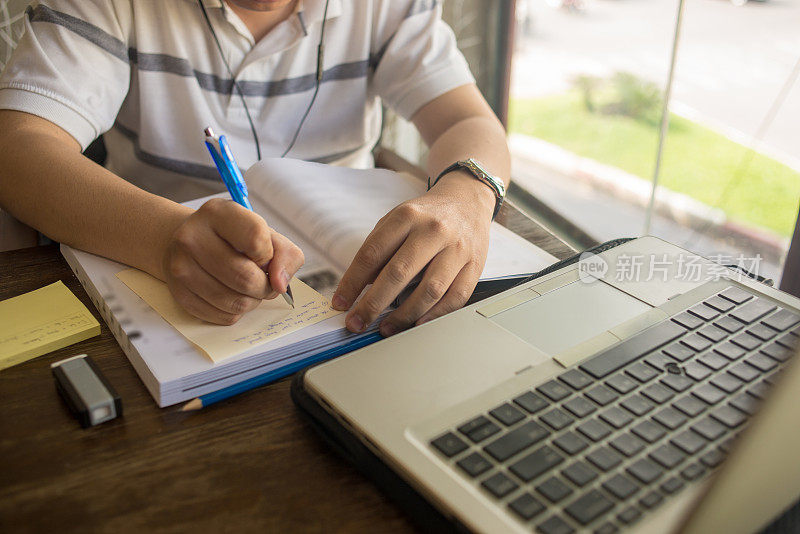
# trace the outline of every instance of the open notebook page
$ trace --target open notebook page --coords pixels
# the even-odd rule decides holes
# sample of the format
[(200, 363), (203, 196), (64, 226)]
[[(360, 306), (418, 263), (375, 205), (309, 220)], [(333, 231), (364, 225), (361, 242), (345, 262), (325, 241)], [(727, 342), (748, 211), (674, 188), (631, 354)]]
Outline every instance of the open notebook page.
[[(379, 219), (400, 203), (425, 193), (425, 183), (411, 176), (382, 169), (359, 170), (286, 159), (265, 159), (251, 167), (244, 176), (250, 193), (271, 210), (281, 214), (304, 237), (304, 241), (312, 243), (342, 272), (347, 268), (358, 250)], [(496, 277), (537, 271), (555, 262), (556, 258), (495, 223), (492, 227), (489, 254), (482, 278)]]

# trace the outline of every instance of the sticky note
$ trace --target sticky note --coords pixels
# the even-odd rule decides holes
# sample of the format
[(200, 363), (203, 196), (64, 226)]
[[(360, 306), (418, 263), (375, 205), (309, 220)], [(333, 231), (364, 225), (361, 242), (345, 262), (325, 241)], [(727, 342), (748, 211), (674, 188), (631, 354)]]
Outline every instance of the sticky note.
[(300, 329), (341, 313), (332, 309), (327, 299), (299, 280), (293, 279), (291, 283), (295, 304), (294, 309), (281, 298), (263, 301), (257, 308), (248, 312), (234, 325), (224, 326), (208, 323), (189, 314), (174, 299), (165, 283), (138, 269), (128, 269), (115, 275), (209, 358), (216, 363)]
[(62, 282), (58, 282), (19, 296), (0, 301), (0, 370), (20, 363), (100, 334), (100, 325), (91, 313)]

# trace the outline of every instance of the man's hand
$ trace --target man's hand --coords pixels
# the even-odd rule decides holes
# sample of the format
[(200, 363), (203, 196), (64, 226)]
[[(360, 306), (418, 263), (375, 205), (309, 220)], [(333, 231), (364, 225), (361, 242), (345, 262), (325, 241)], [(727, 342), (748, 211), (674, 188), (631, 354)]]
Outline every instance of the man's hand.
[(194, 316), (213, 323), (228, 325), (235, 323), (242, 315), (258, 306), (262, 299), (271, 299), (286, 291), (290, 279), (305, 261), (300, 249), (285, 237), (271, 229), (263, 218), (230, 200), (211, 199), (185, 219), (172, 235), (163, 258), (163, 272), (165, 280), (178, 303)]
[(482, 271), (488, 250), (490, 226), (495, 199), (488, 187), (462, 172), (454, 172), (446, 176), (423, 196), (403, 203), (382, 218), (367, 238), (344, 275), (333, 298), (333, 308), (340, 310), (349, 309), (367, 284), (374, 283), (346, 317), (347, 329), (359, 333), (376, 318), (419, 273), (424, 271), (419, 285), (400, 307), (387, 317), (380, 326), (381, 334), (387, 336), (438, 317), (463, 306), (472, 293)]

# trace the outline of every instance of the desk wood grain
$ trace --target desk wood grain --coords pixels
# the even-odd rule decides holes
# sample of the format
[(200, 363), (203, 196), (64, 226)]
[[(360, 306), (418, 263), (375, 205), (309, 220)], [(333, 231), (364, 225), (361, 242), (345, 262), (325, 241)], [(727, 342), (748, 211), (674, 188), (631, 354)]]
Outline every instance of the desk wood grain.
[[(198, 412), (182, 414), (177, 407), (158, 409), (55, 245), (0, 253), (0, 299), (6, 299), (62, 279), (103, 324), (101, 335), (0, 372), (0, 532), (131, 532), (154, 531), (183, 532), (229, 531), (306, 532), (413, 532), (413, 527), (407, 518), (356, 470), (331, 452), (304, 421), (290, 399), (288, 378)], [(49, 366), (54, 361), (80, 353), (89, 353), (123, 399), (123, 417), (94, 428), (82, 429), (57, 395)], [(528, 220), (525, 236), (546, 244), (546, 248), (561, 258), (573, 251)], [(512, 228), (523, 223), (513, 211), (502, 215)]]

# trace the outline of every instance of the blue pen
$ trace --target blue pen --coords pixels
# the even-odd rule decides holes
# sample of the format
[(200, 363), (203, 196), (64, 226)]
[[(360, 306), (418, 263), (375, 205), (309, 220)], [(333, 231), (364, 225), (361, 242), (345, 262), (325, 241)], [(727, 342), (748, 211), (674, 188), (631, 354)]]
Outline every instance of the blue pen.
[[(205, 143), (228, 191), (234, 201), (253, 212), (252, 206), (248, 198), (248, 191), (244, 180), (225, 136), (216, 137), (211, 127), (206, 127), (204, 131), (206, 136)], [(287, 284), (287, 291), (283, 295), (285, 301), (294, 308), (294, 303), (291, 289)]]
[(285, 377), (290, 375), (306, 367), (353, 351), (383, 339), (381, 332), (373, 332), (358, 337), (343, 345), (329, 349), (279, 368), (251, 378), (239, 383), (199, 397), (182, 406), (181, 411), (191, 411), (198, 410), (213, 404)]

